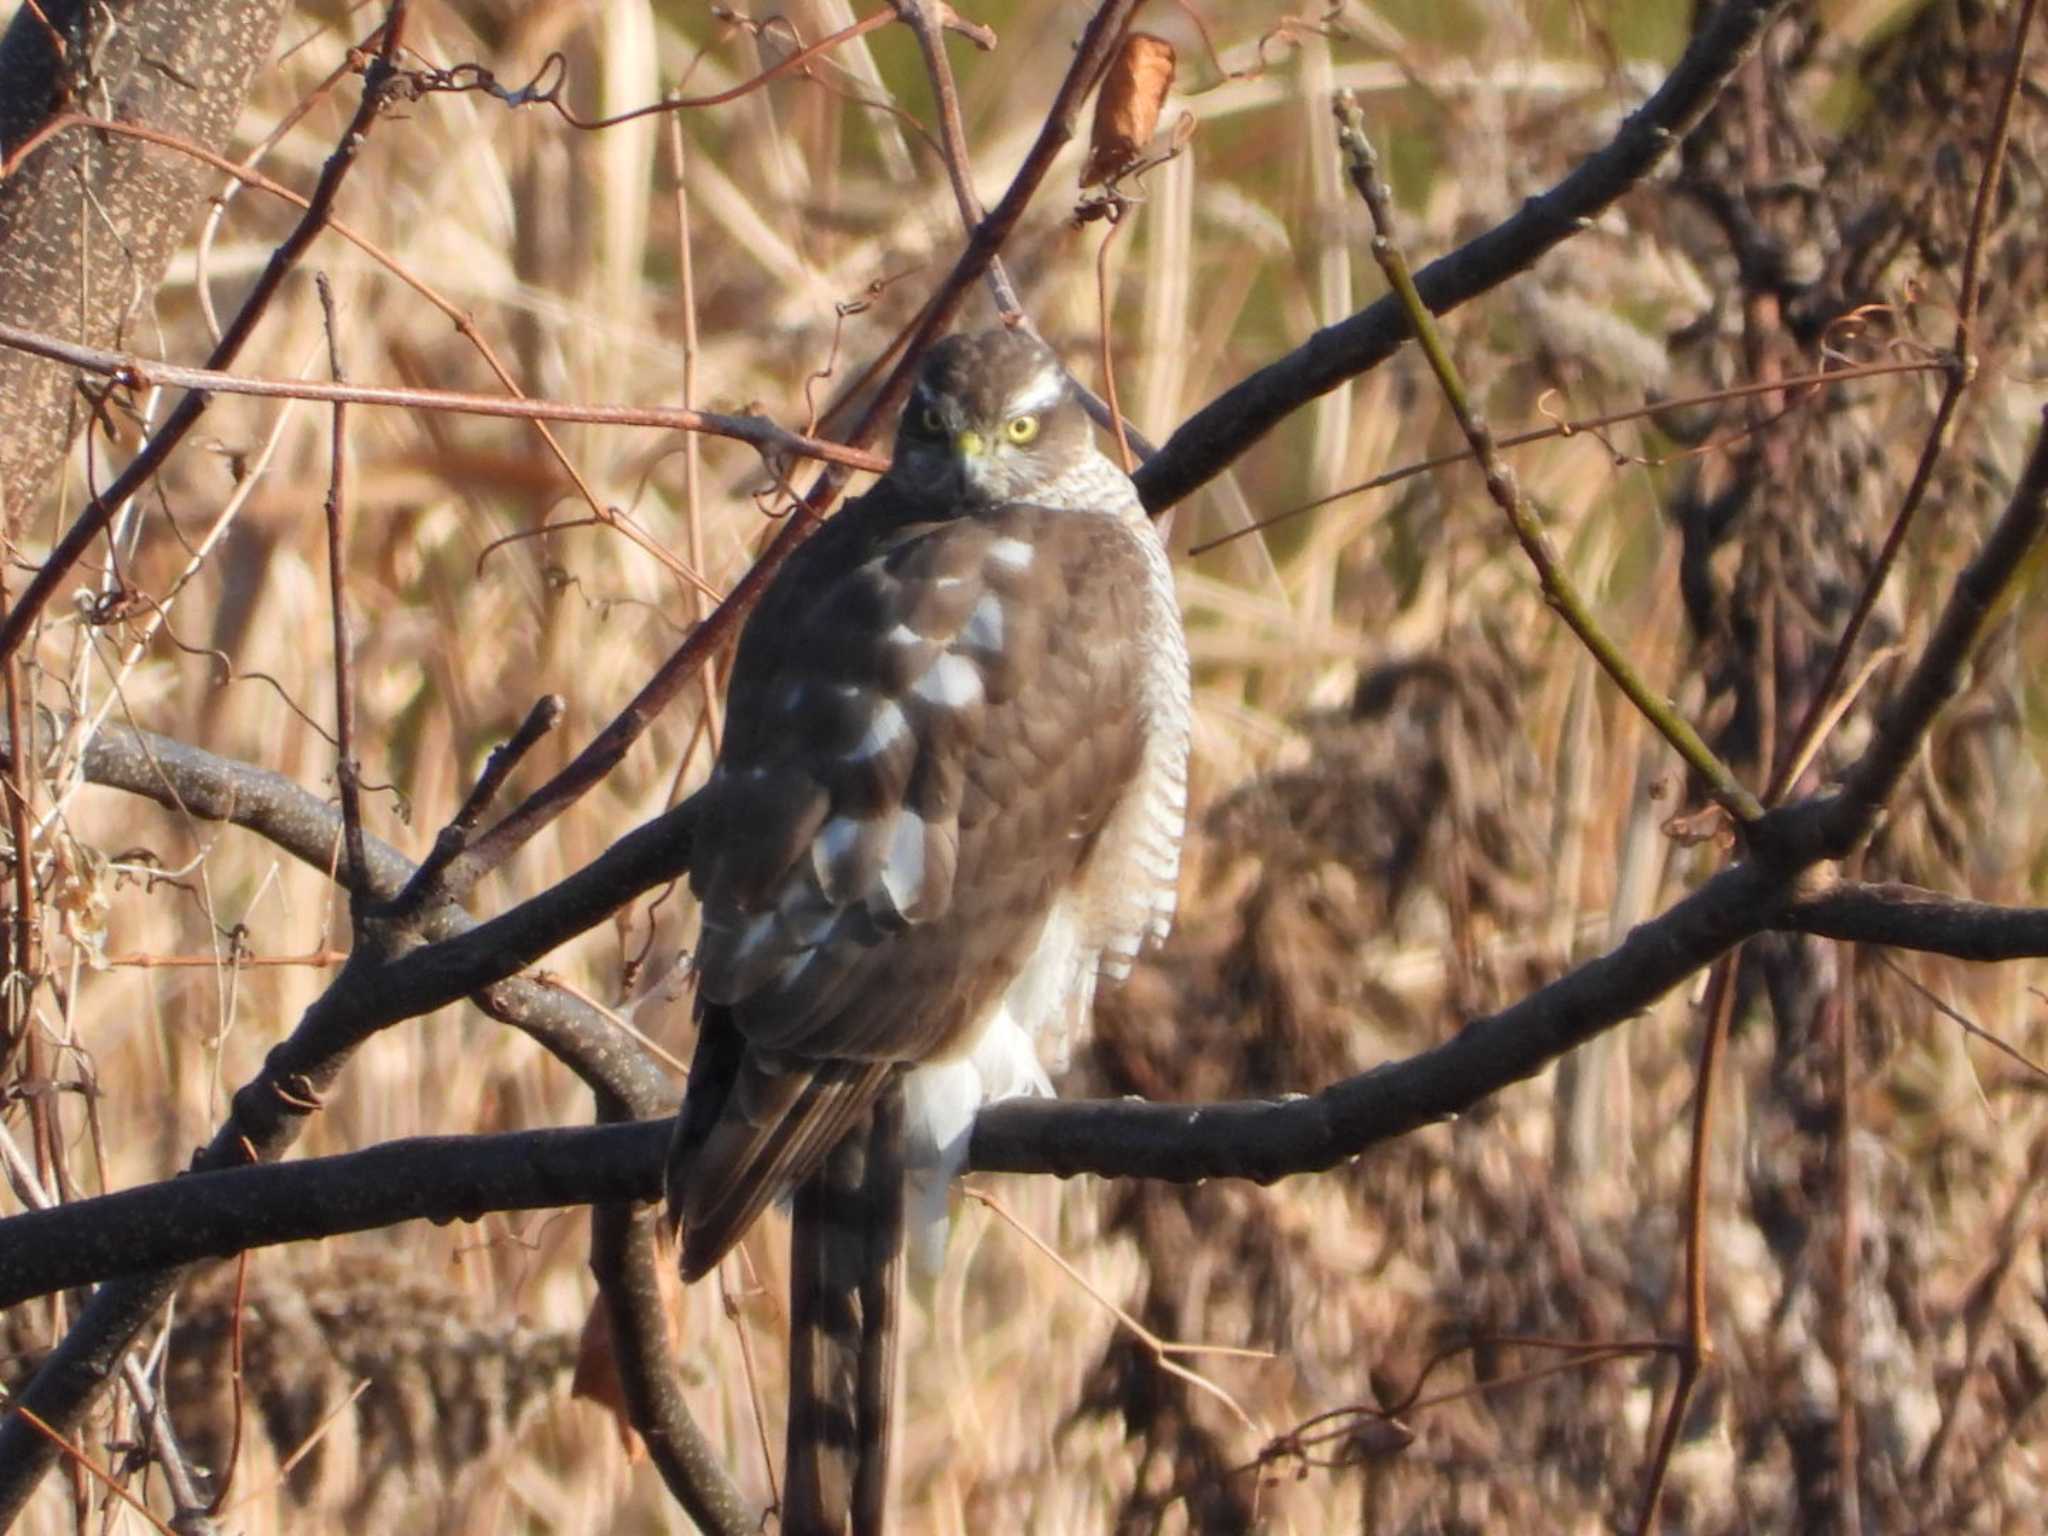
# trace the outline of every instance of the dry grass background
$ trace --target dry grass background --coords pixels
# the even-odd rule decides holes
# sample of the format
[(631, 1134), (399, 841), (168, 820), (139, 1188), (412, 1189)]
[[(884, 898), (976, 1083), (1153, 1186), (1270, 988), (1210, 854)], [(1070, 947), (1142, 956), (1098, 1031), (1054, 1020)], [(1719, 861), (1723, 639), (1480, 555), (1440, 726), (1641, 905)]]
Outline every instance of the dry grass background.
[[(1599, 1530), (1629, 1518), (1670, 1379), (1660, 1360), (1615, 1361), (1412, 1414), (1405, 1452), (1245, 1474), (1267, 1438), (1320, 1411), (1400, 1393), (1439, 1343), (1469, 1332), (1628, 1340), (1673, 1325), (1696, 1019), (1679, 995), (1550, 1077), (1336, 1174), (1271, 1188), (986, 1185), (1098, 1289), (1168, 1337), (1272, 1352), (1186, 1361), (1229, 1391), (1248, 1419), (1155, 1367), (1091, 1297), (983, 1208), (964, 1207), (946, 1272), (912, 1320), (901, 1525), (908, 1532)], [(1197, 830), (1174, 944), (1106, 1005), (1085, 1088), (1200, 1098), (1301, 1090), (1416, 1049), (1601, 949), (1720, 859), (1659, 831), (1683, 791), (1671, 761), (1552, 621), (1468, 470), (1350, 499), (1181, 568), (1198, 681)], [(841, 49), (826, 68), (679, 119), (687, 228), (665, 119), (590, 133), (477, 96), (432, 96), (379, 127), (339, 214), (477, 321), (534, 395), (681, 404), (693, 317), (695, 404), (807, 421), (806, 379), (843, 341), (821, 404), (908, 319), (959, 237), (938, 159), (880, 100), (930, 118), (914, 47), (893, 27)], [(1482, 229), (1599, 144), (1683, 44), (1683, 6), (1471, 0), (1340, 8), (1343, 35), (1296, 30), (1256, 78), (1222, 81), (1181, 12), (1159, 5), (1142, 22), (1181, 45), (1180, 109), (1201, 123), (1112, 247), (1110, 329), (1125, 409), (1156, 439), (1235, 379), (1378, 293), (1361, 211), (1340, 186), (1326, 103), (1337, 84), (1361, 93), (1420, 257)], [(250, 1259), (252, 1347), (302, 1399), (250, 1424), (233, 1523), (242, 1530), (660, 1531), (686, 1524), (597, 1409), (565, 1400), (566, 1347), (592, 1298), (583, 1212), (392, 1232)], [(565, 694), (569, 719), (521, 772), (534, 784), (620, 707), (699, 613), (689, 586), (577, 501), (533, 431), (515, 424), (357, 409), (350, 565), (370, 827), (417, 854), (539, 692)], [(1982, 1531), (2036, 1529), (2047, 1343), (2040, 1223), (2027, 1202), (2047, 1144), (2039, 1083), (1865, 964), (1856, 1094), (1866, 1515)], [(348, 914), (326, 881), (243, 834), (56, 784), (72, 921), (43, 1018), (62, 1076), (98, 1085), (59, 1101), (79, 1189), (126, 1188), (176, 1170), (326, 978), (318, 967), (229, 965), (345, 946)], [(131, 720), (331, 790), (331, 667), (319, 509), (327, 479), (325, 410), (223, 398), (119, 539), (126, 578), (165, 604), (96, 628), (61, 615), (41, 635), (42, 702)], [(1674, 1530), (1798, 1529), (1836, 1410), (1824, 1244), (1792, 1244), (1757, 1172), (1812, 1128), (1761, 1108), (1786, 1060), (1756, 995), (1714, 1155), (1717, 1330), (1724, 1366), (1681, 1446), (1667, 1518)], [(1747, 377), (1724, 250), (1682, 200), (1653, 188), (1448, 328), (1501, 429)], [(1680, 460), (1669, 439), (1628, 428), (1523, 449), (1515, 461), (1604, 617), (1648, 672), (1716, 730), (1732, 730), (1712, 644), (1689, 628), (1670, 503), (1711, 492), (1724, 456)], [(1890, 871), (1995, 900), (2042, 899), (2040, 618), (2019, 610), (1935, 743), (1881, 854)], [(695, 4), (460, 1), (419, 7), (410, 40), (426, 59), (524, 80), (561, 49), (569, 101), (592, 116), (739, 83), (788, 45)], [(307, 1155), (403, 1136), (577, 1123), (591, 1108), (571, 1074), (525, 1039), (459, 1007), (374, 1038), (308, 1132)], [(1906, 66), (1885, 38), (1921, 26), (1994, 57), (2002, 13), (1836, 2), (1788, 88), (1809, 131), (1868, 146), (1855, 172), (1966, 209), (1991, 74), (1898, 134), (1872, 108)], [(1454, 429), (1408, 354), (1293, 419), (1178, 515), (1181, 545), (1452, 446)], [(570, 426), (560, 440), (597, 495), (724, 589), (764, 538), (758, 461), (736, 444)], [(2006, 340), (1884, 622), (1910, 644), (2012, 468), (2043, 389), (2022, 332), (2039, 296), (2018, 241), (2000, 298)], [(681, 1307), (693, 1407), (751, 1495), (768, 1496), (741, 1338), (780, 1454), (782, 1235), (770, 1221), (733, 1278), (737, 1329), (706, 1285)], [(1085, 11), (1071, 3), (974, 6), (1003, 39), (991, 57), (953, 45), (979, 188), (991, 202), (1029, 142)], [(488, 391), (492, 380), (444, 315), (331, 236), (311, 260), (333, 277), (351, 377)], [(565, 875), (707, 771), (696, 703), (664, 718), (605, 784), (477, 893), (488, 912)], [(1910, 377), (1860, 386), (1824, 418), (1857, 444), (1851, 487), (1779, 484), (1770, 516), (1798, 527), (1824, 502), (1863, 540), (1895, 504), (1936, 385)], [(548, 968), (686, 1057), (688, 1011), (670, 995), (691, 914), (669, 898), (550, 957)], [(1038, 325), (1096, 385), (1098, 225), (1069, 226), (1078, 145), (1006, 254)], [(137, 347), (188, 361), (202, 352), (201, 281), (229, 305), (290, 223), (287, 209), (242, 192), (203, 257), (181, 258)], [(375, 13), (304, 6), (244, 120), (244, 143), (270, 133), (335, 66)], [(1905, 971), (2026, 1052), (2046, 1046), (2038, 964), (1978, 970), (1906, 956)], [(1922, 242), (1887, 265), (1875, 338), (1946, 337), (1952, 249)], [(241, 366), (269, 376), (324, 372), (321, 315), (307, 280), (288, 287)], [(354, 100), (346, 84), (284, 133), (263, 168), (308, 186)], [(1228, 66), (1250, 66), (1281, 5), (1202, 6)], [(188, 1296), (172, 1371), (217, 1357), (223, 1277)], [(2018, 123), (2008, 225), (2038, 206), (2038, 94)], [(1439, 1391), (1547, 1359), (1496, 1345), (1433, 1377)], [(266, 1470), (365, 1379), (285, 1492)], [(799, 0), (785, 14), (807, 40), (854, 18), (846, 0)], [(26, 1528), (77, 1529), (53, 1478)], [(1943, 1417), (1955, 1420), (1932, 1492), (1912, 1480)], [(53, 1323), (40, 1303), (8, 1319), (19, 1348)], [(1830, 1222), (1826, 1188), (1806, 1188), (1794, 1225)]]

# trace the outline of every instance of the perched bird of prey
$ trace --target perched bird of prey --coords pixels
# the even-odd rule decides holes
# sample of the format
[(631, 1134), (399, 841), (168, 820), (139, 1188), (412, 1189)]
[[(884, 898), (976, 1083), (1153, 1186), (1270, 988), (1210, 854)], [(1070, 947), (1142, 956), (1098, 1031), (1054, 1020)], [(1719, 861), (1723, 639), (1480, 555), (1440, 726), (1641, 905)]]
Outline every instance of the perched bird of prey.
[(1190, 712), (1187, 655), (1168, 558), (1127, 477), (1096, 449), (1073, 383), (1050, 348), (1025, 333), (1000, 330), (947, 338), (928, 353), (900, 424), (890, 471), (793, 553), (744, 628), (730, 685), (724, 743), (695, 818), (692, 886), (704, 910), (698, 969), (701, 1036), (666, 1170), (686, 1280), (711, 1270), (765, 1207), (809, 1175), (893, 1082), (902, 1080), (914, 1223), (943, 1241), (945, 1181), (960, 1166), (974, 1109), (994, 1097), (1043, 1092), (1088, 1018), (1098, 975), (1119, 978), (1172, 921), (1184, 811)]

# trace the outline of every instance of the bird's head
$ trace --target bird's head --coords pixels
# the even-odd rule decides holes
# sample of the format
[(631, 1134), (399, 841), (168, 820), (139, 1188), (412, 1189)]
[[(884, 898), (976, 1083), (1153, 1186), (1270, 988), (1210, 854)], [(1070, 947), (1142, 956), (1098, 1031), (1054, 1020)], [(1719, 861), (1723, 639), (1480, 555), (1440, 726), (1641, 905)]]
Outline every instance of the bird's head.
[(890, 475), (921, 494), (939, 496), (972, 507), (1030, 499), (1034, 489), (1052, 480), (1088, 446), (1088, 423), (1071, 381), (1052, 350), (1025, 332), (996, 329), (947, 337), (926, 355), (899, 426)]

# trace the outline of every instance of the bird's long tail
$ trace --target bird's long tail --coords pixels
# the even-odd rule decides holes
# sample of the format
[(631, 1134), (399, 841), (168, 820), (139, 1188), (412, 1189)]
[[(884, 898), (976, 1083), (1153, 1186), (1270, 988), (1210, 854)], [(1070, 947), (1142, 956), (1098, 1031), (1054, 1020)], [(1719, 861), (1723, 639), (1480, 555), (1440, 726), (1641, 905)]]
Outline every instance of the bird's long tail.
[(792, 1226), (790, 1394), (782, 1530), (789, 1536), (879, 1536), (887, 1530), (905, 1240), (903, 1099), (900, 1086), (892, 1083), (881, 1095), (867, 1124), (848, 1135), (796, 1192)]

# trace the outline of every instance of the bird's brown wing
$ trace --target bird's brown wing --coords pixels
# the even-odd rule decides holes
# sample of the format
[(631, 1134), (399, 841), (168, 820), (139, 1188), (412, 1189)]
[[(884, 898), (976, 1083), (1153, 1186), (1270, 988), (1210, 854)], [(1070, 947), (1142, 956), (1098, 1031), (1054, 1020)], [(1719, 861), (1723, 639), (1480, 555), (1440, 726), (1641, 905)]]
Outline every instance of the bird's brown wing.
[(800, 549), (747, 628), (735, 666), (722, 759), (702, 795), (691, 881), (705, 911), (699, 965), (704, 1034), (669, 1165), (670, 1201), (685, 1230), (685, 1274), (708, 1270), (768, 1202), (813, 1168), (896, 1070), (964, 1050), (1036, 945), (1046, 917), (1136, 772), (1144, 742), (1136, 644), (1149, 569), (1138, 541), (1150, 532), (1105, 515), (1014, 505), (937, 522), (911, 522), (899, 500), (878, 487)]

